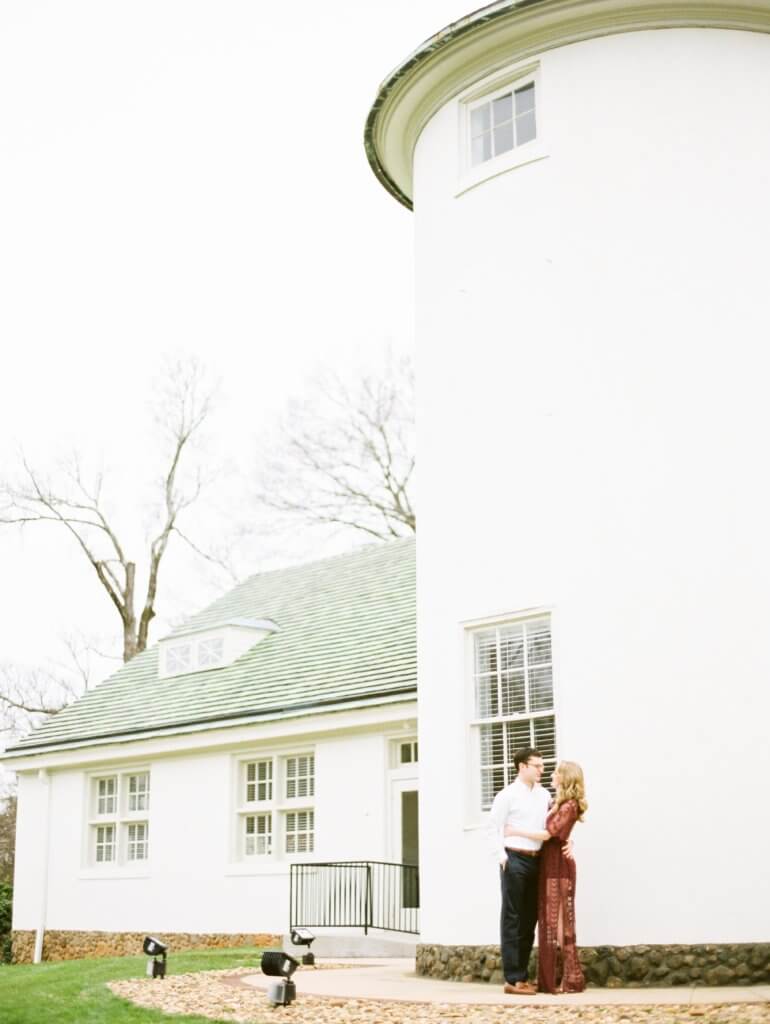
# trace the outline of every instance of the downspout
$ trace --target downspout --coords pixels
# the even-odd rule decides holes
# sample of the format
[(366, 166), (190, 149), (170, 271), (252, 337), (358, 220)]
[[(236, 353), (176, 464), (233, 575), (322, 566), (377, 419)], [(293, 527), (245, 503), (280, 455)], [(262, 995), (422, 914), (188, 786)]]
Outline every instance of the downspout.
[(52, 788), (50, 775), (46, 769), (40, 769), (38, 773), (38, 781), (46, 788), (45, 813), (42, 838), (43, 852), (43, 863), (40, 893), (40, 904), (38, 922), (35, 938), (33, 961), (36, 965), (42, 961), (43, 944), (47, 911), (49, 864), (51, 802)]

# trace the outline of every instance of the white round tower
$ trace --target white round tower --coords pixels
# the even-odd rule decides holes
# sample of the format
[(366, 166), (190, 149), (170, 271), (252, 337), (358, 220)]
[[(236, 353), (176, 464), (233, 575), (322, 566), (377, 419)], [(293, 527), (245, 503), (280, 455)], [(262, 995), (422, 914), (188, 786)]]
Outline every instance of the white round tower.
[(770, 709), (770, 415), (766, 353), (770, 339), (770, 2), (636, 2), (632, 0), (505, 0), (478, 11), (427, 41), (385, 80), (370, 115), (365, 136), (370, 160), (384, 186), (416, 212), (419, 486), (418, 596), (421, 788), (422, 942), (429, 946), (481, 945), (497, 941), (497, 875), (484, 833), (484, 807), (510, 777), (512, 751), (528, 737), (552, 759), (576, 759), (585, 769), (590, 809), (576, 833), (578, 945), (757, 943), (767, 938), (770, 907), (767, 878), (768, 816), (764, 809)]

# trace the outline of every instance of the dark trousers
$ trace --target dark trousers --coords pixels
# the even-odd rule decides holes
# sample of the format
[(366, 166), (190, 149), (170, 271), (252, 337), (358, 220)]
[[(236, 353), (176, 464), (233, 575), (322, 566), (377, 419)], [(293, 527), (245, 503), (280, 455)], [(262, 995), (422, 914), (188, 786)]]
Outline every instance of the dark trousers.
[(510, 983), (527, 980), (529, 959), (533, 945), (538, 913), (538, 885), (539, 859), (509, 851), (506, 868), (500, 871), (501, 881), (501, 898), (500, 939), (504, 979)]

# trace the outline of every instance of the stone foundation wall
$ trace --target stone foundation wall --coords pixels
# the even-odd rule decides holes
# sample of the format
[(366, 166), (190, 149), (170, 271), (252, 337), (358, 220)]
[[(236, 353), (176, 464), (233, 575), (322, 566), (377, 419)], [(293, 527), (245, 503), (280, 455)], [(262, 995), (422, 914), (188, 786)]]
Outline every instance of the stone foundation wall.
[[(140, 954), (146, 933), (67, 931), (50, 930), (44, 934), (42, 958), (50, 961)], [(281, 936), (269, 933), (256, 933), (240, 934), (218, 933), (203, 934), (159, 932), (154, 936), (169, 946), (170, 953), (199, 948), (251, 946), (280, 946)], [(33, 958), (35, 931), (13, 931), (12, 936), (12, 963), (31, 963)]]
[[(770, 983), (770, 943), (742, 944), (605, 946), (579, 948), (579, 955), (589, 986), (609, 988), (691, 986), (726, 986)], [(485, 981), (495, 984), (503, 984), (499, 946), (457, 946), (417, 945), (416, 968), (418, 974), (448, 980), (471, 982)], [(530, 965), (530, 977), (537, 978), (536, 950)]]

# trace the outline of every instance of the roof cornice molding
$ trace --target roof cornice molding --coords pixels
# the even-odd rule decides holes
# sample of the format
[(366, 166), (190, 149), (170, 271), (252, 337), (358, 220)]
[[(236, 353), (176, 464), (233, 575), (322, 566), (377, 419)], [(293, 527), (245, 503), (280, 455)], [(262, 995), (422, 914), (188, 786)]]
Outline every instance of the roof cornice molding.
[[(193, 749), (189, 739), (194, 736), (217, 735), (246, 726), (262, 726), (294, 720), (322, 718), (331, 723), (337, 715), (365, 709), (375, 712), (395, 705), (399, 706), (417, 702), (417, 686), (407, 686), (386, 695), (366, 695), (345, 701), (339, 700), (309, 704), (283, 710), (269, 711), (261, 714), (221, 717), (153, 729), (140, 729), (35, 745), (11, 748), (0, 755), (0, 762), (9, 762), (8, 767), (10, 771), (35, 770), (40, 766), (40, 758), (50, 758), (45, 764), (52, 764), (50, 756), (97, 750), (105, 747), (137, 745), (147, 741), (188, 737), (187, 749)], [(201, 749), (205, 745), (201, 739)]]
[(629, 32), (681, 28), (705, 28), (770, 33), (770, 0), (744, 0), (740, 2), (709, 0), (679, 0), (673, 3), (662, 0), (500, 0), (459, 20), (427, 40), (385, 79), (369, 112), (363, 139), (372, 170), (386, 189), (408, 208), (412, 209), (412, 159), (417, 140), (426, 123), (441, 106), (477, 80), (504, 67), (555, 48), (598, 37)]

